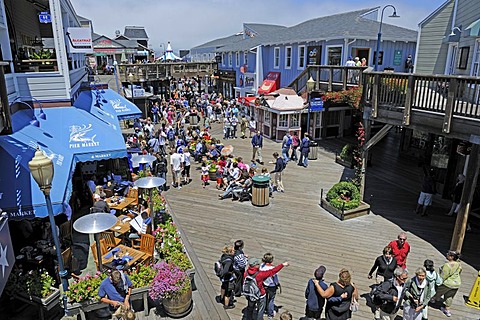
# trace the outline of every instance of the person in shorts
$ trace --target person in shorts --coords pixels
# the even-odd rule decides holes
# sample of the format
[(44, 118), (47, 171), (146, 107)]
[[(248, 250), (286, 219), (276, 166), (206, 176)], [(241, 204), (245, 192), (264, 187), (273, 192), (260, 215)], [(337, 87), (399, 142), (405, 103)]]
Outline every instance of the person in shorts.
[(433, 196), (436, 192), (436, 183), (434, 179), (434, 170), (431, 168), (428, 172), (424, 167), (424, 177), (420, 194), (417, 202), (417, 206), (414, 212), (417, 214), (421, 213), (421, 216), (426, 216), (428, 207), (431, 206)]

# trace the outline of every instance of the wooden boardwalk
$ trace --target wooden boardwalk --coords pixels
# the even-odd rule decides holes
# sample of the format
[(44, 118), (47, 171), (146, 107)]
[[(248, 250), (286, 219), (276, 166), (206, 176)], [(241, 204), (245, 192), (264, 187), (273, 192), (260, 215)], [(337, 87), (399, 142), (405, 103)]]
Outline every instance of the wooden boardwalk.
[[(339, 151), (344, 142), (336, 140), (325, 140), (320, 143), (319, 160), (311, 161), (307, 169), (290, 162), (284, 174), (285, 193), (275, 193), (268, 207), (254, 207), (248, 202), (241, 203), (218, 199), (219, 192), (213, 183), (204, 190), (201, 186), (199, 171), (192, 165), (193, 182), (180, 190), (171, 189), (165, 193), (173, 214), (183, 231), (183, 236), (191, 246), (198, 277), (203, 286), (195, 297), (201, 296), (202, 309), (195, 316), (202, 315), (202, 319), (224, 318), (218, 307), (210, 310), (212, 298), (220, 292), (220, 282), (213, 272), (213, 264), (220, 256), (222, 246), (241, 238), (246, 242), (245, 251), (250, 257), (262, 257), (265, 252), (272, 252), (277, 264), (287, 260), (292, 264), (279, 273), (283, 292), (277, 295), (276, 305), (281, 306), (280, 311), (290, 310), (296, 320), (303, 315), (305, 303), (304, 292), (306, 282), (321, 263), (327, 267), (326, 279), (329, 283), (335, 281), (339, 270), (344, 267), (350, 270), (354, 281), (362, 294), (368, 292), (372, 281), (367, 279), (367, 274), (375, 258), (380, 255), (384, 246), (402, 230), (407, 232), (412, 251), (408, 259), (408, 265), (411, 272), (423, 264), (424, 259), (433, 259), (437, 268), (445, 261), (444, 254), (448, 248), (454, 222), (452, 218), (442, 215), (448, 210), (449, 202), (437, 200), (430, 216), (422, 218), (413, 213), (420, 183), (417, 165), (397, 158), (395, 148), (389, 140), (374, 147), (373, 168), (368, 168), (366, 194), (370, 195), (374, 214), (341, 222), (318, 205), (321, 188), (328, 189), (345, 174), (344, 168), (334, 162), (334, 150)], [(472, 264), (478, 266), (478, 234), (467, 234), (464, 251), (467, 258), (463, 265), (463, 284), (455, 298), (452, 319), (479, 319), (480, 312), (463, 305), (463, 295), (468, 295), (477, 273)], [(235, 147), (235, 153), (248, 161), (251, 156), (250, 139), (237, 139), (224, 142)], [(274, 151), (280, 151), (280, 144), (264, 139), (263, 157), (267, 167), (272, 170), (274, 165), (268, 164)], [(241, 319), (246, 300), (241, 296), (236, 304), (236, 308), (228, 311), (229, 319)], [(362, 298), (360, 311), (354, 315), (353, 319), (372, 319), (372, 314)], [(438, 310), (432, 308), (429, 319), (445, 319), (444, 315)], [(220, 127), (214, 123), (214, 136), (220, 137)], [(391, 133), (386, 139), (395, 139), (395, 133)], [(169, 185), (171, 177), (168, 173)]]

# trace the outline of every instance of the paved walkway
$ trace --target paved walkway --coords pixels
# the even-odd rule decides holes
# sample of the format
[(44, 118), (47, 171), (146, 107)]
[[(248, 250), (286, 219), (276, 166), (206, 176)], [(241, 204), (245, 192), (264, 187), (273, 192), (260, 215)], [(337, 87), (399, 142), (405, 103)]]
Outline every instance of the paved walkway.
[[(200, 275), (208, 280), (202, 279), (205, 285), (202, 302), (220, 292), (220, 284), (212, 269), (221, 252), (221, 248), (237, 239), (243, 239), (246, 244), (245, 251), (252, 257), (261, 257), (266, 251), (274, 254), (276, 263), (290, 260), (291, 266), (279, 272), (283, 290), (277, 297), (276, 302), (281, 311), (290, 310), (296, 319), (303, 315), (305, 302), (304, 295), (305, 284), (320, 264), (327, 266), (326, 280), (334, 282), (341, 267), (349, 268), (361, 294), (368, 292), (372, 281), (367, 279), (369, 269), (386, 244), (402, 230), (407, 232), (412, 251), (407, 261), (411, 271), (422, 265), (425, 259), (432, 259), (438, 268), (445, 260), (444, 254), (448, 248), (453, 228), (454, 219), (443, 216), (451, 203), (437, 198), (429, 217), (420, 217), (413, 213), (420, 183), (419, 169), (414, 162), (399, 159), (395, 152), (398, 135), (393, 132), (373, 150), (373, 168), (368, 168), (366, 190), (373, 210), (372, 214), (347, 221), (340, 221), (318, 206), (321, 188), (327, 190), (347, 173), (344, 168), (334, 162), (334, 151), (339, 151), (344, 144), (343, 140), (325, 140), (321, 142), (318, 160), (311, 161), (308, 168), (299, 167), (290, 162), (284, 174), (285, 193), (276, 193), (269, 206), (258, 208), (247, 202), (241, 203), (218, 199), (218, 192), (213, 184), (205, 189), (201, 188), (200, 173), (192, 166), (193, 182), (180, 190), (171, 189), (165, 193), (175, 218), (183, 230), (184, 236), (192, 246), (197, 270), (203, 270)], [(478, 226), (474, 225), (474, 233), (467, 234), (464, 250), (465, 258), (462, 276), (463, 284), (454, 300), (452, 319), (479, 319), (480, 312), (463, 305), (463, 296), (468, 294), (477, 274), (475, 266), (479, 267), (478, 246)], [(235, 139), (224, 142), (235, 147), (234, 153), (248, 160), (251, 156), (250, 140)], [(274, 151), (280, 151), (280, 144), (265, 140), (263, 153), (266, 165), (271, 170), (274, 165), (268, 164)], [(235, 309), (228, 310), (229, 319), (241, 319), (245, 303), (245, 298), (238, 298)], [(372, 319), (372, 314), (361, 298), (361, 311), (354, 315), (354, 319)], [(445, 319), (444, 314), (433, 308), (428, 319)], [(214, 136), (220, 137), (220, 127), (214, 124)]]

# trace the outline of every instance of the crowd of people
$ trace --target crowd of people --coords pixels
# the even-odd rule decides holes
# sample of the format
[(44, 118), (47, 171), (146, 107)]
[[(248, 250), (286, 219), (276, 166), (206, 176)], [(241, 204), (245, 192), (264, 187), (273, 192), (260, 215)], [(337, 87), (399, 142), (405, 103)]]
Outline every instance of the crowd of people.
[[(398, 311), (403, 308), (403, 319), (412, 320), (421, 320), (428, 319), (428, 310), (430, 305), (439, 307), (446, 317), (452, 317), (451, 309), (453, 298), (461, 284), (461, 274), (462, 270), (459, 253), (450, 250), (446, 255), (447, 260), (436, 273), (433, 260), (426, 259), (423, 265), (414, 269), (414, 273), (410, 278), (406, 263), (410, 249), (406, 233), (401, 232), (396, 239), (389, 242), (381, 255), (377, 257), (367, 277), (371, 279), (375, 278), (375, 283), (371, 285), (372, 290), (367, 295), (367, 303), (374, 312), (374, 319), (391, 320), (396, 319)], [(220, 295), (216, 299), (226, 310), (235, 308), (236, 298), (244, 296), (247, 304), (244, 314), (245, 320), (263, 320), (265, 316), (270, 320), (275, 316), (278, 309), (275, 304), (276, 292), (282, 289), (278, 273), (285, 267), (289, 266), (288, 262), (274, 264), (274, 254), (266, 252), (261, 259), (249, 256), (244, 250), (244, 240), (237, 240), (231, 245), (227, 245), (223, 248), (220, 258), (216, 264), (215, 271), (221, 283)], [(339, 320), (350, 319), (359, 308), (358, 302), (360, 293), (353, 281), (349, 270), (342, 268), (339, 272), (337, 280), (328, 284), (325, 280), (326, 266), (320, 265), (313, 273), (313, 277), (307, 279), (305, 294), (305, 315), (299, 319), (303, 320), (322, 319), (323, 312), (327, 320)]]

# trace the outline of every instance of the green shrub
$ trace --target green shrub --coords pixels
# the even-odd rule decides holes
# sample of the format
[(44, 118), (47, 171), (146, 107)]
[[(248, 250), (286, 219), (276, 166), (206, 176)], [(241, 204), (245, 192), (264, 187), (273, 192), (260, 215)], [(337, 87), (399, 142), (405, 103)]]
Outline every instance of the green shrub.
[(349, 144), (346, 144), (342, 149), (342, 150), (339, 156), (343, 161), (351, 161), (352, 159), (353, 149), (354, 149), (353, 145)]
[(344, 210), (348, 210), (356, 208), (360, 205), (360, 193), (358, 188), (351, 182), (342, 181), (336, 184), (329, 190), (326, 196), (326, 200), (330, 203), (330, 205), (340, 210), (344, 207)]

